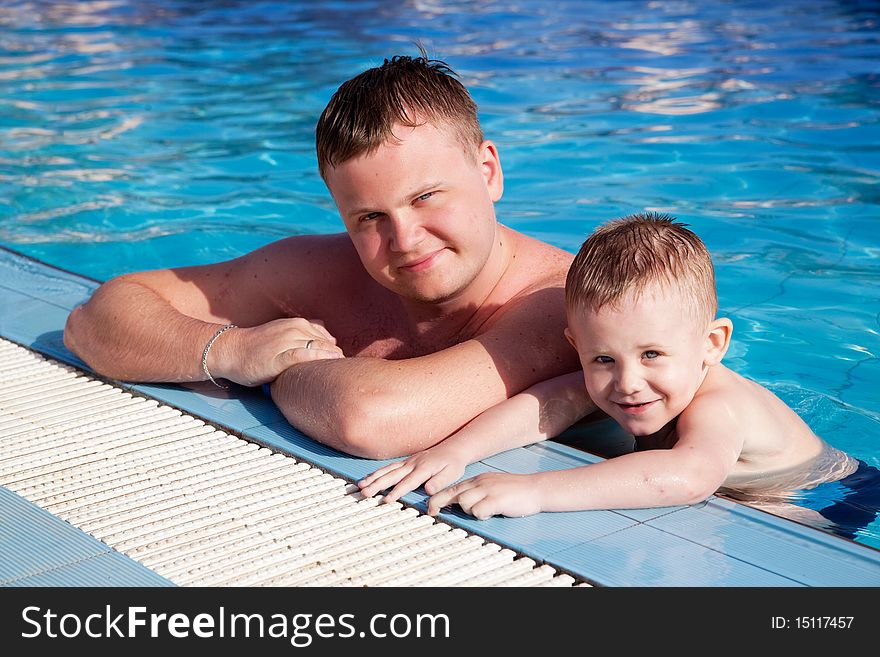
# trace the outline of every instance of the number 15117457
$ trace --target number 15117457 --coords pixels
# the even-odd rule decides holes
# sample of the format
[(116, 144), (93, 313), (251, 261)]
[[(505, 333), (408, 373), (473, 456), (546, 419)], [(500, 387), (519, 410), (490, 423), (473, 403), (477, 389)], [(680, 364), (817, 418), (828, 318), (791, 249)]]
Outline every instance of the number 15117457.
[(773, 616), (771, 619), (771, 629), (798, 629), (802, 630), (811, 629), (851, 629), (854, 620), (854, 616), (796, 616), (792, 618), (781, 616)]

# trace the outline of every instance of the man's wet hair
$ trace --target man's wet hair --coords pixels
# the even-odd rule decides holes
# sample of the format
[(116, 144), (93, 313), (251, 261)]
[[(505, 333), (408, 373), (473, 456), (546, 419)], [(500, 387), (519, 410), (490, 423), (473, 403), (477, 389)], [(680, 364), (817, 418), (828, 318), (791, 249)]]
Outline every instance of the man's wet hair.
[(398, 55), (384, 61), (382, 65), (365, 71), (342, 84), (324, 109), (316, 128), (316, 146), (319, 172), (325, 180), (328, 170), (358, 156), (371, 153), (388, 141), (396, 138), (393, 132), (395, 126), (417, 127), (426, 123), (449, 130), (461, 143), (466, 152), (476, 152), (483, 139), (476, 104), (453, 70), (443, 61), (430, 58), (420, 45), (420, 57)]

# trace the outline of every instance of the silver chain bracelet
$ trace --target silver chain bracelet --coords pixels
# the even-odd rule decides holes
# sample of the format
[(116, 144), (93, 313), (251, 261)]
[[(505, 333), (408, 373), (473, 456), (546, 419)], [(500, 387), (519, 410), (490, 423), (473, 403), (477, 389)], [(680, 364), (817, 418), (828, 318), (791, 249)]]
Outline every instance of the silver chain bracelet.
[(227, 324), (216, 331), (205, 347), (202, 356), (202, 367), (204, 372), (208, 379), (216, 386), (222, 389), (228, 389), (229, 385), (223, 385), (217, 382), (212, 376), (207, 367), (207, 360), (209, 352), (215, 341), (226, 331), (233, 328), (238, 328), (238, 326), (233, 324)]

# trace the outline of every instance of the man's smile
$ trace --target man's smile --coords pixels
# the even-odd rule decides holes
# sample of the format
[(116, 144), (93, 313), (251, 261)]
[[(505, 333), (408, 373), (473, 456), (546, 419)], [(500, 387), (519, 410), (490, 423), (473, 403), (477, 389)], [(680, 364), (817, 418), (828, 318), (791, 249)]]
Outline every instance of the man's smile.
[(440, 249), (424, 256), (420, 256), (411, 260), (405, 264), (399, 266), (398, 269), (410, 273), (416, 273), (430, 268), (435, 262), (437, 258), (445, 249)]

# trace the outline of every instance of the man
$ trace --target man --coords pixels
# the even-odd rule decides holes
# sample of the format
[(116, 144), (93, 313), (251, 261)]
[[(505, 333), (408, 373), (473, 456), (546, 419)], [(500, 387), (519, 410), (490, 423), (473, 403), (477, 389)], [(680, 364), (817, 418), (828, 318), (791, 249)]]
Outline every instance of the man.
[(224, 379), (248, 386), (271, 383), (271, 396), (291, 424), (312, 437), (339, 450), (370, 458), (386, 458), (413, 453), (439, 442), (485, 410), (541, 380), (579, 369), (576, 352), (565, 342), (564, 280), (572, 255), (498, 224), (493, 207), (503, 192), (503, 176), (496, 146), (483, 138), (473, 100), (443, 61), (398, 56), (345, 82), (330, 101), (317, 124), (318, 166), (345, 224), (347, 233), (289, 237), (220, 264), (128, 274), (108, 281), (70, 315), (65, 328), (65, 344), (100, 374), (123, 380), (179, 382)]

